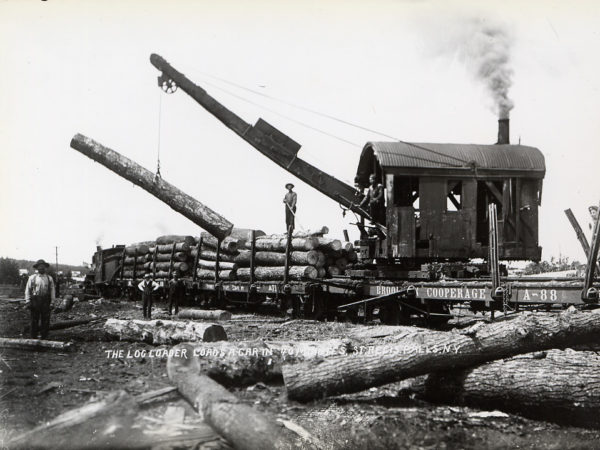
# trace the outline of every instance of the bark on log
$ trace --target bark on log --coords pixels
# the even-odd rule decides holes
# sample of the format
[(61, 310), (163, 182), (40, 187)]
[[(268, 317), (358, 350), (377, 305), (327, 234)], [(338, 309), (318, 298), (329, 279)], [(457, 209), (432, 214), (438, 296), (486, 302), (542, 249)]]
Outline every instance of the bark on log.
[[(189, 243), (185, 242), (179, 242), (175, 244), (175, 252), (189, 252), (192, 247)], [(170, 255), (172, 252), (172, 244), (165, 244), (163, 245), (158, 245), (158, 253), (162, 253)], [(149, 253), (152, 255), (155, 251), (155, 246), (149, 247)]]
[[(189, 253), (181, 251), (176, 253), (172, 256), (175, 262), (187, 262)], [(171, 253), (157, 253), (156, 258), (157, 262), (170, 262), (171, 258)], [(153, 254), (147, 254), (145, 262), (153, 262)]]
[[(255, 267), (255, 280), (262, 281), (283, 280), (285, 271), (285, 267), (281, 267)], [(317, 269), (311, 266), (289, 266), (289, 278), (293, 280), (313, 279), (317, 277), (318, 273)], [(240, 280), (250, 280), (250, 268), (238, 268), (237, 275)]]
[(186, 242), (189, 247), (195, 246), (195, 239), (193, 236), (173, 235), (166, 235), (156, 238), (156, 244), (163, 245), (168, 244), (166, 245), (171, 245), (174, 243)]
[(133, 266), (134, 262), (142, 264), (146, 262), (146, 254), (135, 257), (125, 257), (124, 262), (124, 267)]
[[(202, 260), (198, 260), (198, 267), (202, 269), (211, 270), (215, 270), (216, 266), (216, 261)], [(226, 270), (237, 270), (237, 264), (232, 262), (219, 261), (219, 269)]]
[(230, 312), (222, 310), (211, 310), (189, 309), (184, 309), (178, 312), (177, 318), (182, 319), (190, 319), (213, 320), (230, 320), (232, 316)]
[(346, 268), (348, 264), (348, 263), (347, 259), (342, 257), (343, 258), (337, 258), (335, 261), (335, 266), (337, 267), (343, 272)]
[(186, 352), (188, 358), (194, 355), (195, 360), (193, 367), (197, 374), (204, 374), (226, 386), (240, 386), (264, 382), (282, 381), (282, 375), (281, 368), (284, 363), (295, 363), (337, 355), (352, 353), (355, 349), (354, 343), (348, 339), (331, 339), (322, 341), (265, 341), (261, 340), (249, 341), (202, 343), (183, 343), (173, 348)]
[(318, 237), (318, 248), (324, 251), (332, 252), (336, 252), (341, 250), (342, 248), (342, 244), (340, 240), (320, 237), (319, 239)]
[[(184, 273), (189, 270), (189, 264), (185, 262), (174, 262), (172, 269)], [(171, 266), (169, 262), (156, 262), (156, 270), (161, 271), (168, 272)], [(152, 271), (154, 267), (154, 262), (145, 262), (143, 268), (146, 270)]]
[(187, 341), (196, 341), (213, 342), (227, 339), (226, 333), (221, 325), (213, 324), (207, 324), (195, 322), (186, 322), (166, 320), (130, 320), (108, 319), (104, 326), (107, 335), (112, 338), (121, 340), (143, 342), (156, 345), (165, 344), (172, 344)]
[(77, 326), (86, 324), (92, 321), (92, 319), (79, 319), (77, 320), (61, 321), (50, 323), (49, 328), (51, 330), (56, 330), (69, 328)]
[(5, 348), (34, 351), (49, 350), (59, 350), (63, 351), (70, 348), (71, 344), (67, 342), (53, 341), (38, 339), (28, 339), (6, 338), (0, 338), (0, 348)]
[(230, 236), (235, 239), (242, 242), (250, 242), (252, 237), (252, 230), (255, 234), (255, 238), (259, 238), (265, 236), (265, 232), (261, 230), (255, 230), (243, 228), (236, 228), (234, 227), (231, 232)]
[[(274, 238), (270, 239), (262, 238), (256, 240), (256, 250), (260, 250), (278, 252), (285, 252), (287, 243), (287, 239), (282, 237), (283, 238)], [(310, 237), (305, 238), (293, 238), (291, 241), (291, 250), (306, 251), (314, 250), (318, 245), (318, 238)], [(246, 242), (246, 248), (250, 249), (250, 244)]]
[(326, 277), (327, 273), (327, 270), (323, 267), (321, 267), (317, 269), (318, 271), (317, 277), (319, 278), (323, 278)]
[[(238, 246), (238, 240), (229, 236), (221, 240), (220, 250), (226, 253), (233, 254), (237, 252)], [(201, 232), (202, 241), (202, 245), (208, 248), (216, 249), (218, 241), (216, 237), (206, 232)]]
[(595, 352), (580, 352), (568, 349), (525, 354), (505, 360), (495, 361), (461, 371), (431, 374), (426, 378), (421, 395), (430, 401), (497, 409), (524, 415), (530, 418), (548, 420), (580, 426), (600, 427), (600, 356)]
[[(197, 272), (197, 278), (201, 280), (215, 280), (215, 274), (214, 270), (198, 269)], [(223, 270), (219, 272), (219, 279), (222, 280), (233, 281), (237, 279), (237, 270)]]
[(137, 255), (142, 255), (148, 253), (149, 249), (148, 245), (144, 244), (133, 244), (131, 245), (126, 247), (125, 250), (126, 255), (130, 256)]
[(177, 188), (131, 160), (85, 136), (77, 133), (70, 142), (71, 147), (103, 165), (129, 181), (139, 186), (213, 235), (222, 239), (229, 235), (233, 226), (229, 221), (206, 206)]
[[(295, 238), (320, 237), (321, 237), (325, 234), (329, 233), (329, 227), (324, 226), (316, 229), (302, 230), (294, 230), (292, 237)], [(277, 234), (273, 234), (267, 235), (257, 236), (257, 239), (286, 239), (288, 234), (282, 233), (284, 234), (279, 233)]]
[(106, 398), (99, 401), (90, 403), (78, 408), (70, 410), (39, 426), (34, 429), (14, 438), (8, 442), (8, 447), (16, 449), (52, 448), (69, 449), (104, 449), (123, 448), (123, 443), (127, 442), (130, 429), (139, 410), (138, 404), (135, 399), (124, 391), (109, 394)]
[[(216, 251), (213, 249), (209, 249), (203, 246), (200, 252), (200, 257), (205, 260), (216, 261)], [(236, 256), (229, 254), (221, 252), (219, 256), (220, 261), (227, 262), (236, 262), (235, 260)], [(190, 253), (193, 258), (195, 258), (197, 253), (197, 249), (193, 248)]]
[(389, 353), (362, 356), (336, 357), (318, 363), (308, 362), (282, 367), (289, 398), (306, 401), (331, 395), (361, 391), (368, 388), (424, 374), (468, 367), (486, 362), (519, 354), (598, 341), (600, 337), (600, 313), (593, 311), (579, 312), (573, 308), (559, 314), (524, 313), (512, 319), (486, 325), (478, 324), (459, 332), (439, 332), (434, 335), (427, 335), (418, 340), (421, 348), (410, 352), (389, 349)]
[(328, 266), (327, 269), (326, 268), (328, 274), (333, 277), (338, 276), (342, 274), (342, 271), (336, 266)]
[[(290, 253), (290, 260), (293, 265), (311, 265), (317, 267), (322, 267), (324, 260), (320, 255), (323, 253), (313, 250), (310, 251), (294, 251)], [(285, 253), (265, 251), (259, 251), (255, 253), (255, 263), (262, 266), (281, 266), (285, 265)], [(250, 265), (251, 253), (250, 251), (241, 251), (234, 260), (240, 264), (239, 265), (248, 267)]]
[(298, 435), (276, 422), (275, 418), (256, 410), (250, 406), (240, 402), (235, 395), (207, 376), (198, 374), (193, 368), (198, 359), (194, 357), (182, 358), (169, 357), (167, 364), (167, 372), (170, 380), (178, 389), (180, 393), (202, 416), (205, 422), (221, 435), (237, 449), (281, 449), (310, 448)]

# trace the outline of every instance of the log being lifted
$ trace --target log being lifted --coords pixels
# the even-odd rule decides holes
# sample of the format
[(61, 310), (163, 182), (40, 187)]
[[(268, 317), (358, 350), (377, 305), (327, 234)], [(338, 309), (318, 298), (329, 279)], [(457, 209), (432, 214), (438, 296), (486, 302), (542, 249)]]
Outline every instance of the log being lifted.
[(70, 142), (71, 147), (103, 165), (129, 181), (141, 187), (199, 226), (221, 239), (229, 235), (234, 225), (220, 215), (198, 201), (131, 160), (85, 136), (77, 133)]
[(0, 338), (0, 348), (35, 351), (48, 350), (58, 350), (63, 351), (69, 349), (72, 345), (67, 342), (53, 341), (38, 339), (27, 339), (5, 338)]
[(227, 339), (226, 333), (221, 325), (167, 320), (121, 320), (112, 318), (107, 320), (104, 326), (104, 330), (109, 337), (120, 340), (143, 342), (156, 345), (165, 344), (173, 344), (181, 342), (194, 341), (213, 342)]
[(189, 309), (183, 309), (177, 314), (177, 318), (182, 319), (189, 319), (212, 320), (230, 320), (232, 316), (230, 312), (222, 310), (211, 310)]
[(600, 310), (581, 312), (572, 307), (560, 314), (538, 313), (523, 313), (512, 319), (484, 325), (480, 323), (459, 332), (439, 332), (422, 336), (418, 341), (420, 347), (413, 351), (399, 351), (393, 347), (379, 354), (329, 358), (323, 361), (286, 365), (282, 370), (289, 398), (307, 401), (327, 396), (361, 391), (373, 387), (428, 373), (460, 369), (519, 354), (594, 342), (600, 338)]
[(426, 379), (422, 395), (426, 400), (479, 407), (499, 409), (510, 412), (514, 412), (536, 419), (550, 420), (580, 426), (600, 427), (600, 356), (595, 352), (581, 352), (568, 349), (525, 354), (505, 360), (495, 361), (465, 370), (431, 374)]
[[(197, 269), (197, 278), (201, 280), (215, 280), (215, 274), (214, 270), (202, 269)], [(222, 280), (232, 281), (237, 279), (237, 271), (231, 270), (219, 270), (219, 279)]]
[(239, 401), (237, 397), (215, 381), (205, 375), (199, 374), (197, 369), (193, 367), (198, 358), (189, 357), (169, 357), (167, 364), (167, 372), (170, 380), (178, 389), (180, 393), (200, 414), (205, 422), (228, 441), (235, 448), (240, 450), (314, 448), (310, 443), (302, 440), (298, 434), (284, 427), (273, 417)]
[[(325, 259), (320, 252), (313, 250), (305, 252), (299, 251), (294, 251), (290, 253), (290, 260), (293, 265), (311, 265), (316, 267), (320, 267), (324, 264)], [(285, 253), (262, 251), (255, 252), (255, 261), (257, 265), (266, 266), (281, 266), (285, 265)], [(252, 253), (248, 250), (242, 250), (235, 258), (235, 262), (242, 266), (249, 267)]]
[[(256, 267), (254, 273), (256, 280), (261, 281), (283, 280), (285, 272), (285, 267), (276, 266), (278, 267)], [(289, 278), (293, 280), (316, 279), (318, 275), (318, 270), (312, 266), (289, 266)], [(250, 268), (237, 268), (237, 277), (241, 280), (250, 280)]]
[[(256, 250), (261, 250), (279, 252), (285, 252), (287, 243), (287, 239), (283, 237), (280, 238), (262, 239), (256, 239)], [(314, 237), (309, 237), (305, 238), (293, 238), (291, 241), (291, 250), (308, 251), (316, 249), (318, 245), (318, 239)], [(249, 249), (251, 248), (250, 243), (246, 243), (245, 246)]]

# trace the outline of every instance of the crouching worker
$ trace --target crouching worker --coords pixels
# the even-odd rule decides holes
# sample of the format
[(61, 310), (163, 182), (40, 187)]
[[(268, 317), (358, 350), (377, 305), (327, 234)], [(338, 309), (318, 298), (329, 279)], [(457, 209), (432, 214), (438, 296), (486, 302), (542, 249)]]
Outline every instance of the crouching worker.
[(50, 265), (42, 259), (36, 262), (33, 267), (37, 272), (29, 277), (25, 290), (25, 300), (30, 309), (31, 317), (31, 337), (35, 340), (38, 336), (38, 331), (41, 331), (41, 339), (47, 339), (49, 331), (50, 315), (51, 302), (55, 300), (55, 286), (52, 277), (46, 273)]
[(180, 301), (184, 299), (185, 293), (185, 286), (183, 282), (179, 277), (179, 273), (176, 269), (173, 274), (173, 278), (169, 284), (169, 315), (172, 315), (172, 310), (174, 305), (174, 309), (176, 316), (178, 313), (178, 309)]
[(143, 280), (138, 284), (138, 288), (142, 291), (143, 311), (143, 317), (151, 320), (151, 314), (153, 299), (154, 292), (159, 289), (159, 285), (152, 279), (152, 275), (150, 273), (146, 273)]

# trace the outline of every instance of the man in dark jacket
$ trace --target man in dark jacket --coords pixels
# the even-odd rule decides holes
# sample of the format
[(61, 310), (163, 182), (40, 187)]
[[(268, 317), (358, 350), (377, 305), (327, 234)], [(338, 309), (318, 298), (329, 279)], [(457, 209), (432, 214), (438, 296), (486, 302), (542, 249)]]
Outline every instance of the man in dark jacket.
[(138, 284), (138, 288), (142, 291), (143, 313), (144, 318), (151, 319), (151, 314), (154, 291), (158, 290), (159, 286), (156, 282), (152, 280), (152, 276), (150, 273), (146, 273), (143, 280)]
[(185, 292), (185, 286), (182, 280), (179, 279), (179, 274), (176, 269), (173, 274), (173, 278), (169, 284), (169, 315), (172, 315), (172, 310), (174, 305), (175, 314), (178, 315), (178, 310), (179, 302), (184, 298)]
[(46, 339), (49, 333), (50, 311), (51, 303), (55, 298), (55, 286), (52, 277), (46, 273), (47, 269), (51, 266), (42, 259), (36, 262), (32, 267), (38, 271), (29, 277), (25, 290), (25, 300), (31, 311), (31, 337), (35, 340), (41, 327), (41, 338)]

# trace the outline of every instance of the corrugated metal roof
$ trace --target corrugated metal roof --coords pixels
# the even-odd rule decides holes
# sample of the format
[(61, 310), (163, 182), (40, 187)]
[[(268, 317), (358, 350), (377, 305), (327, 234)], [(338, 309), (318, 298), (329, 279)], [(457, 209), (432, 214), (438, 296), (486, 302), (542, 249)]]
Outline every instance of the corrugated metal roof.
[(362, 151), (361, 159), (371, 157), (371, 151), (375, 154), (380, 165), (385, 168), (395, 167), (444, 169), (451, 168), (477, 168), (502, 170), (503, 169), (545, 172), (545, 162), (543, 154), (537, 148), (519, 145), (493, 145), (459, 144), (419, 143), (391, 142), (368, 142)]

